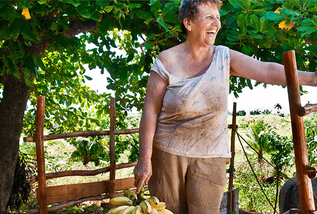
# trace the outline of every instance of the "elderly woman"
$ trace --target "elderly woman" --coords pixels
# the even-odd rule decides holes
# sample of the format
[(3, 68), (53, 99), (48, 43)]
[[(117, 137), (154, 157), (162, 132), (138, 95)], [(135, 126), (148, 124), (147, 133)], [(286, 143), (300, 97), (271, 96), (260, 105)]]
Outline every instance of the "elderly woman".
[[(167, 203), (167, 208), (178, 214), (190, 213), (213, 214), (218, 213), (226, 182), (226, 166), (231, 156), (228, 144), (229, 140), (227, 125), (229, 82), (230, 75), (238, 76), (268, 84), (285, 85), (286, 81), (284, 68), (281, 64), (260, 61), (223, 46), (214, 46), (217, 34), (221, 27), (219, 9), (222, 3), (220, 0), (185, 0), (180, 4), (179, 17), (181, 27), (187, 38), (185, 42), (169, 49), (161, 52), (153, 64), (147, 84), (147, 90), (142, 118), (140, 125), (140, 150), (138, 162), (135, 168), (135, 184), (138, 193), (143, 185), (149, 182), (150, 193)], [(317, 73), (299, 71), (299, 80), (301, 85), (317, 85)]]

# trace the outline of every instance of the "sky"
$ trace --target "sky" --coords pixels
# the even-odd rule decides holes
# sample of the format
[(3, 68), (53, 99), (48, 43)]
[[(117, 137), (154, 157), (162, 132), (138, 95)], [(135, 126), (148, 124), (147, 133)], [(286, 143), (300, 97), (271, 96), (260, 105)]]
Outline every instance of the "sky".
[[(228, 105), (228, 110), (232, 113), (233, 102), (237, 102), (237, 111), (244, 110), (248, 115), (250, 111), (258, 109), (262, 111), (266, 109), (270, 110), (274, 113), (278, 112), (274, 107), (278, 102), (282, 108), (280, 112), (285, 114), (289, 114), (289, 105), (287, 89), (280, 86), (267, 85), (267, 88), (262, 87), (264, 86), (259, 85), (252, 90), (248, 88), (244, 88), (242, 93), (239, 96), (239, 98), (235, 98), (233, 94), (229, 94)], [(102, 93), (106, 91), (107, 73), (101, 75), (99, 70), (89, 70), (87, 69), (85, 74), (93, 78), (93, 80), (89, 81), (87, 79), (86, 84), (94, 90), (98, 90), (99, 93)], [(301, 96), (301, 103), (303, 106), (309, 102), (312, 103), (317, 103), (317, 87), (305, 86), (304, 85), (303, 89), (310, 93)]]
[[(266, 109), (272, 110), (273, 113), (276, 113), (276, 109), (273, 108), (278, 102), (282, 108), (280, 112), (285, 114), (289, 114), (289, 104), (287, 88), (282, 88), (281, 86), (277, 86), (269, 85), (265, 89), (263, 86), (259, 85), (252, 90), (248, 88), (243, 89), (243, 94), (242, 92), (237, 100), (231, 93), (229, 96), (229, 111), (232, 111), (233, 102), (237, 102), (237, 111), (244, 110), (248, 113), (252, 110), (260, 109), (262, 111)], [(301, 102), (302, 106), (306, 105), (308, 102), (313, 103), (317, 103), (317, 87), (305, 86), (302, 88), (310, 93), (301, 96)]]

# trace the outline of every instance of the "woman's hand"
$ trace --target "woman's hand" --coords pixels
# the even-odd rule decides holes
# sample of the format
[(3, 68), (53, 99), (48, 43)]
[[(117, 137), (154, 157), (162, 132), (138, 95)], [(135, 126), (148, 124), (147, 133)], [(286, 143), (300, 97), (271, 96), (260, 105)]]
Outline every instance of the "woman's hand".
[(140, 193), (141, 189), (144, 184), (148, 184), (148, 182), (152, 174), (152, 168), (151, 159), (147, 158), (139, 158), (134, 170), (135, 180), (134, 184), (137, 188), (136, 194)]

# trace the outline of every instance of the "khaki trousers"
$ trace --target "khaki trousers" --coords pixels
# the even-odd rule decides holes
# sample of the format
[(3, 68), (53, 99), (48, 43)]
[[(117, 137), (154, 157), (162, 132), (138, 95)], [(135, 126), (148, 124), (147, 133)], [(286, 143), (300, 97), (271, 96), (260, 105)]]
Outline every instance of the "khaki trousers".
[(154, 147), (153, 149), (152, 162), (153, 173), (149, 182), (149, 186), (150, 194), (158, 197), (160, 201), (164, 201), (167, 205), (167, 209), (171, 210), (175, 214), (219, 214), (220, 205), (223, 195), (225, 186), (227, 182), (226, 175), (226, 165), (230, 160), (227, 158), (194, 158), (175, 155), (164, 152)]

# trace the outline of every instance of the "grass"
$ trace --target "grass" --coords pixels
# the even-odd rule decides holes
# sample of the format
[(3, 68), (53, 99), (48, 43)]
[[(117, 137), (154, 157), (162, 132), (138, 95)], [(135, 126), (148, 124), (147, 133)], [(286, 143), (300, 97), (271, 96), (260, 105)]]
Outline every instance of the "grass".
[[(235, 175), (235, 188), (239, 188), (239, 207), (248, 210), (255, 210), (256, 212), (263, 213), (269, 211), (273, 214), (273, 210), (263, 194), (254, 177), (243, 153), (238, 140), (236, 138)], [(53, 172), (74, 170), (93, 169), (98, 168), (91, 162), (85, 166), (79, 162), (69, 162), (70, 155), (76, 149), (66, 141), (49, 141), (45, 142), (46, 168), (46, 173)], [(248, 132), (248, 125), (254, 120), (264, 120), (264, 122), (276, 127), (278, 134), (289, 136), (291, 135), (291, 126), (289, 114), (283, 117), (273, 114), (269, 115), (243, 116), (237, 116), (238, 132), (243, 135)], [(266, 178), (274, 176), (274, 169), (266, 164), (259, 165), (257, 162), (256, 156), (248, 150), (249, 157), (256, 173), (260, 180), (268, 196), (273, 204), (275, 203), (275, 194), (276, 188), (275, 183), (271, 184), (264, 182)], [(67, 177), (48, 180), (46, 185), (51, 186), (78, 183), (86, 183), (105, 180), (109, 179), (109, 173), (101, 174), (102, 175), (81, 177), (82, 176)], [(54, 213), (105, 213), (108, 208), (103, 208), (102, 204), (106, 202), (103, 201), (95, 202), (87, 202), (77, 206), (73, 206)], [(35, 151), (35, 143), (21, 143), (21, 151), (34, 157)], [(133, 168), (118, 170), (116, 174), (116, 179), (134, 176), (133, 175)], [(128, 162), (128, 157), (129, 151), (127, 151), (119, 158), (119, 163)], [(28, 206), (32, 208), (35, 203), (34, 194), (31, 198)], [(26, 206), (19, 212), (27, 211), (28, 207)], [(231, 124), (231, 115), (228, 118), (228, 123)], [(290, 169), (290, 177), (291, 175), (294, 169)], [(279, 189), (284, 182), (283, 180), (280, 184)]]

